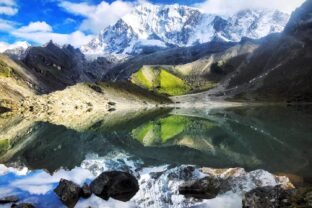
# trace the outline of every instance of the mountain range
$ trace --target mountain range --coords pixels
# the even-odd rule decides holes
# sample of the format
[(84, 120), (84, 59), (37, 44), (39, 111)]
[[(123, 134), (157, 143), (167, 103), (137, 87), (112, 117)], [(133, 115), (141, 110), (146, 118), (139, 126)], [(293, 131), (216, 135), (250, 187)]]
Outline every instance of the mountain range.
[[(81, 83), (116, 82), (110, 86), (117, 87), (116, 83), (128, 83), (119, 85), (131, 89), (131, 94), (140, 89), (145, 97), (149, 94), (154, 97), (161, 96), (169, 97), (174, 103), (204, 101), (216, 99), (227, 100), (278, 102), (312, 102), (312, 87), (309, 79), (312, 74), (312, 24), (312, 0), (308, 0), (289, 17), (281, 12), (264, 10), (244, 10), (229, 18), (203, 14), (197, 9), (181, 6), (160, 6), (142, 5), (113, 25), (106, 28), (92, 43), (100, 43), (91, 50), (87, 50), (91, 43), (78, 49), (69, 45), (59, 46), (51, 41), (43, 46), (24, 47), (7, 51), (0, 58), (0, 106), (11, 109), (13, 103), (22, 103), (30, 97), (51, 93), (61, 90), (68, 90), (67, 87)], [(206, 33), (196, 27), (201, 23), (208, 23), (209, 16), (214, 20), (208, 24), (214, 32)], [(90, 54), (96, 55), (103, 54), (99, 58), (87, 59)], [(147, 41), (152, 44), (142, 49), (142, 42)], [(95, 93), (101, 90), (96, 86), (92, 88)], [(89, 89), (89, 85), (80, 85), (85, 89)], [(78, 87), (69, 89), (72, 93)], [(69, 93), (56, 93), (70, 96)], [(126, 58), (120, 59), (119, 55)], [(185, 96), (172, 97), (179, 95)]]
[(138, 6), (131, 12), (120, 19), (114, 24), (106, 28), (88, 44), (81, 47), (82, 52), (89, 55), (95, 55), (112, 54), (122, 56), (136, 55), (144, 53), (151, 53), (163, 49), (178, 47), (186, 47), (214, 41), (233, 42), (240, 42), (243, 37), (254, 39), (258, 39), (272, 33), (281, 32), (287, 23), (290, 15), (276, 10), (250, 10), (252, 9), (243, 10), (231, 16), (222, 16), (205, 13), (196, 8), (178, 5), (156, 5), (145, 3)]

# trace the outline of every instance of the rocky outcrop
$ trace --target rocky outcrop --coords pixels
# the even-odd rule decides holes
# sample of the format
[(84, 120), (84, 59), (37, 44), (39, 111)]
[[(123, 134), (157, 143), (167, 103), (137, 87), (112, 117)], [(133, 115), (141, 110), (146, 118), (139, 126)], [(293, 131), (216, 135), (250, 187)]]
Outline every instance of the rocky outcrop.
[(312, 9), (312, 0), (307, 0), (302, 6), (293, 13), (287, 26), (284, 32), (280, 34), (268, 37), (264, 43), (238, 67), (237, 71), (223, 84), (227, 86), (225, 91), (221, 92), (223, 94), (225, 93), (236, 99), (249, 100), (256, 100), (292, 102), (312, 102), (312, 84), (309, 78), (312, 76), (312, 37), (311, 15)]
[(31, 74), (44, 84), (38, 87), (42, 88), (42, 93), (52, 92), (56, 90), (62, 90), (68, 86), (73, 85), (78, 82), (85, 81), (89, 81), (83, 72), (85, 63), (84, 56), (78, 49), (74, 49), (72, 46), (68, 45), (61, 47), (56, 45), (51, 41), (43, 47), (31, 47), (28, 51), (26, 56), (22, 61), (26, 67), (27, 65), (28, 73)]
[(110, 197), (121, 201), (128, 201), (138, 192), (139, 188), (138, 182), (135, 177), (128, 173), (116, 171), (113, 171), (109, 172), (105, 172), (103, 173), (94, 180), (90, 185), (90, 186), (92, 193), (105, 200), (108, 200)]
[(12, 110), (16, 110), (24, 98), (31, 96), (34, 96), (36, 91), (34, 86), (40, 83), (32, 76), (28, 74), (26, 69), (15, 62), (8, 57), (0, 54), (0, 107), (7, 108)]

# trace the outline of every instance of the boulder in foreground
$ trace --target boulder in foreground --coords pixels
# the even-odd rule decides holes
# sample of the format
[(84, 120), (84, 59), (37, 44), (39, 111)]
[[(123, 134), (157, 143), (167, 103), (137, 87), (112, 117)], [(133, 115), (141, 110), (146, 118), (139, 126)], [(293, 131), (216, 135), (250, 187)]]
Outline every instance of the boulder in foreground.
[(62, 202), (63, 203), (70, 208), (73, 208), (79, 200), (82, 190), (79, 185), (76, 184), (70, 181), (63, 179), (61, 179), (59, 184), (54, 191), (59, 197)]
[(91, 192), (95, 194), (97, 196), (107, 201), (110, 197), (124, 202), (128, 201), (137, 193), (139, 189), (139, 185), (137, 179), (129, 173), (117, 171), (112, 171), (108, 172), (104, 172), (100, 175), (90, 184)]

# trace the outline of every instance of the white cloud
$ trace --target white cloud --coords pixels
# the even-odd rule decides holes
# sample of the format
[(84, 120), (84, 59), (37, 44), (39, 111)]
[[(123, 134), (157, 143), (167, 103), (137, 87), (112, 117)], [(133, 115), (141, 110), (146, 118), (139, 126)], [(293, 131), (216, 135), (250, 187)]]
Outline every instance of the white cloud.
[(239, 10), (246, 9), (255, 9), (259, 8), (272, 9), (277, 9), (284, 12), (289, 13), (293, 11), (298, 7), (305, 1), (303, 0), (291, 0), (287, 1), (283, 0), (232, 0), (206, 0), (205, 2), (196, 4), (194, 6), (199, 8), (208, 13), (218, 14), (225, 15), (229, 15), (239, 11)]
[(20, 47), (27, 48), (30, 44), (25, 41), (19, 41), (12, 44), (9, 44), (5, 42), (0, 42), (0, 53), (1, 53), (9, 49), (12, 49)]
[(16, 14), (17, 14), (18, 10), (16, 7), (16, 3), (15, 0), (0, 0), (0, 15), (3, 15), (12, 16)]
[(40, 44), (44, 44), (51, 40), (52, 40), (56, 43), (62, 45), (66, 44), (70, 44), (76, 47), (80, 47), (80, 46), (88, 43), (93, 37), (94, 36), (89, 35), (85, 35), (84, 33), (80, 31), (76, 31), (72, 33), (69, 34), (55, 33), (50, 25), (45, 22), (32, 22), (28, 25), (22, 27), (10, 33), (17, 37)]
[(52, 27), (50, 25), (43, 21), (40, 21), (36, 22), (31, 22), (29, 25), (25, 26), (22, 27), (17, 30), (16, 32), (24, 33), (39, 32), (50, 32), (52, 31)]
[(95, 34), (102, 30), (106, 27), (114, 23), (123, 16), (131, 11), (133, 7), (137, 4), (137, 2), (133, 3), (127, 2), (121, 0), (117, 0), (110, 4), (104, 1), (103, 1), (97, 5), (91, 5), (84, 3), (73, 3), (66, 1), (60, 3), (59, 6), (68, 12), (75, 15), (79, 15), (85, 17), (80, 27), (81, 30), (85, 31), (89, 31), (95, 33)]
[(18, 9), (13, 7), (7, 6), (0, 6), (0, 14), (11, 16), (12, 16), (16, 14), (17, 14), (18, 10)]
[(59, 6), (69, 12), (76, 15), (88, 16), (96, 10), (96, 6), (90, 5), (86, 3), (74, 3), (66, 1), (63, 1), (59, 3)]
[(0, 19), (0, 31), (9, 31), (13, 30), (16, 24), (16, 23), (11, 21)]
[(0, 0), (0, 5), (15, 6), (16, 4), (15, 0)]

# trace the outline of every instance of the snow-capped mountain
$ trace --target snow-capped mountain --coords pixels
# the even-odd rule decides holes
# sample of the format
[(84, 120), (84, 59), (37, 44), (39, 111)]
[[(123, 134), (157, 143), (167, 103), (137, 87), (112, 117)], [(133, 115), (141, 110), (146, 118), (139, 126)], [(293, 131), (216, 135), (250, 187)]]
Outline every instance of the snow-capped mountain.
[(243, 10), (232, 16), (228, 17), (209, 14), (203, 12), (196, 8), (177, 5), (156, 5), (145, 3), (138, 6), (114, 24), (106, 28), (95, 38), (88, 44), (81, 48), (82, 52), (86, 54), (116, 54), (131, 55), (169, 47), (180, 47), (191, 46), (202, 43), (214, 41), (231, 41), (236, 42), (240, 41), (242, 37), (246, 37), (256, 39), (263, 37), (271, 33), (277, 32), (281, 32), (287, 23), (290, 15), (278, 11), (264, 10)]
[(23, 41), (19, 42), (17, 42), (14, 44), (7, 46), (3, 52), (5, 54), (9, 56), (14, 59), (20, 60), (20, 59), (24, 58), (25, 55), (27, 50), (31, 45), (27, 42)]

